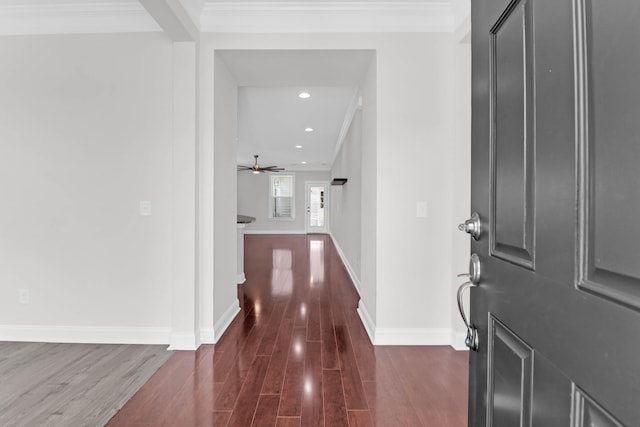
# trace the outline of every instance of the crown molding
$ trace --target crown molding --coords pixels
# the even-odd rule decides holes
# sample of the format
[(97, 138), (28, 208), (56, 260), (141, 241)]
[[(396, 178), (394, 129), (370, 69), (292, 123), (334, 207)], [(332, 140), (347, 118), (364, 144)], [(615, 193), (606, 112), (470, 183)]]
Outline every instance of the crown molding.
[[(300, 1), (178, 0), (196, 25), (200, 24), (201, 32), (291, 33), (330, 32), (453, 32), (455, 28), (454, 8), (450, 0), (372, 1), (326, 1), (322, 0)], [(0, 35), (153, 32), (162, 32), (161, 27), (137, 0), (4, 0), (0, 5)]]
[(451, 2), (447, 0), (418, 0), (414, 1), (206, 1), (201, 18), (201, 31), (206, 32), (290, 33), (333, 32), (452, 32), (454, 28), (454, 16)]
[(0, 6), (0, 35), (53, 34), (98, 33), (149, 32), (162, 32), (161, 28), (138, 1), (91, 1), (65, 0), (63, 1), (50, 1), (46, 3), (33, 1), (15, 2), (6, 2)]

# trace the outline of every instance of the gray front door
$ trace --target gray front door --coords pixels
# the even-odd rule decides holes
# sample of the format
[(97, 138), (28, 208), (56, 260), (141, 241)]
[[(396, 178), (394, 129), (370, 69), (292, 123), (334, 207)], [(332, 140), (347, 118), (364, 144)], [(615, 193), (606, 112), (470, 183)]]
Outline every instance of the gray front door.
[(482, 233), (471, 249), (480, 257), (481, 283), (471, 290), (471, 322), (479, 331), (478, 352), (470, 351), (470, 426), (606, 427), (604, 426), (640, 426), (640, 6), (639, 0), (472, 0), (472, 165), (472, 208), (482, 219)]

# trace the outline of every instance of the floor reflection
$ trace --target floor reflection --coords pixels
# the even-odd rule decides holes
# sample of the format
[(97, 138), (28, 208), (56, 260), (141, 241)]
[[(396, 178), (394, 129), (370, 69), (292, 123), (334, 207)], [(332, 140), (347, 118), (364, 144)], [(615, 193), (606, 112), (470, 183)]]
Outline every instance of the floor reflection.
[(324, 282), (325, 272), (325, 251), (324, 240), (309, 240), (309, 265), (310, 273), (309, 282), (311, 287), (319, 283)]
[(292, 251), (289, 249), (272, 249), (272, 262), (271, 283), (270, 283), (272, 295), (291, 295), (293, 290)]

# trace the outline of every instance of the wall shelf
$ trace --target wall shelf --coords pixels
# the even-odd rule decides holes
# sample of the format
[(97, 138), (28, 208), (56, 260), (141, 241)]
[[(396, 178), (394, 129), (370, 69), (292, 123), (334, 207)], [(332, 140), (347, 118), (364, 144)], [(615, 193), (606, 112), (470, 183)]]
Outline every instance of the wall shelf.
[(343, 185), (347, 182), (347, 178), (335, 178), (331, 181), (331, 185)]

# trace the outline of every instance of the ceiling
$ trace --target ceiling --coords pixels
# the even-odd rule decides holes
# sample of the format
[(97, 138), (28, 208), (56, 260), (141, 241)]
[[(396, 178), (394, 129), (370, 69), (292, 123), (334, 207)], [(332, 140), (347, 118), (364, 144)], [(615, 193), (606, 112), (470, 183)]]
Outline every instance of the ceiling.
[[(238, 164), (253, 165), (253, 155), (258, 154), (260, 166), (276, 165), (291, 170), (329, 170), (358, 101), (358, 89), (372, 61), (374, 51), (360, 50), (229, 50), (217, 52), (218, 58), (225, 62), (239, 86), (238, 97), (238, 127), (237, 158)], [(305, 100), (297, 96), (304, 91), (312, 95)], [(311, 127), (311, 133), (304, 130)]]
[[(320, 0), (32, 0), (0, 0), (0, 35), (132, 32), (157, 32), (162, 30), (143, 4), (158, 1), (175, 6), (179, 3), (196, 27), (205, 32), (372, 32), (398, 31), (406, 32), (453, 31), (458, 4), (466, 4), (469, 0), (358, 0), (350, 1)], [(227, 64), (239, 85), (238, 138), (238, 164), (253, 165), (253, 154), (259, 154), (262, 166), (278, 165), (290, 170), (329, 170), (359, 100), (357, 91), (374, 55), (373, 51), (217, 51), (217, 55)], [(302, 100), (296, 96), (302, 89), (312, 94), (309, 99)], [(313, 132), (304, 132), (307, 127), (313, 128)]]

